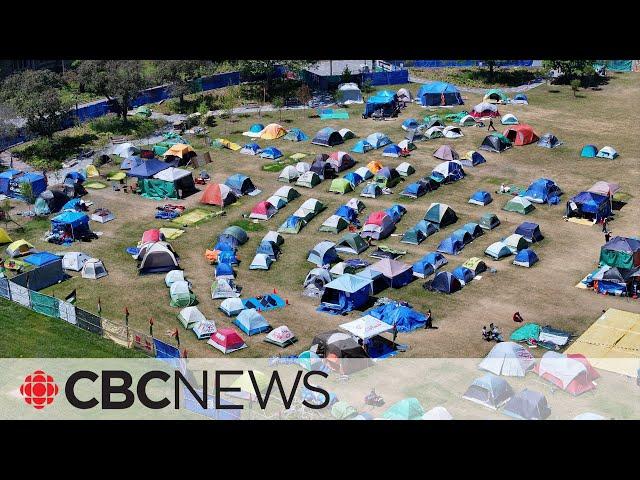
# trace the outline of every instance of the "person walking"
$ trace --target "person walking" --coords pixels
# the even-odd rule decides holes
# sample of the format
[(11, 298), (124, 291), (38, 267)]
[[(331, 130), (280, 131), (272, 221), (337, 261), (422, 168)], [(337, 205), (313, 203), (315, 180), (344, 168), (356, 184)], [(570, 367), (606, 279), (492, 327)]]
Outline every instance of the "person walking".
[(394, 322), (393, 325), (392, 332), (393, 338), (392, 340), (394, 344), (396, 343), (397, 335), (398, 335), (398, 331), (396, 322)]
[(493, 122), (493, 118), (490, 118), (488, 127), (488, 131), (494, 130), (492, 131), (497, 131), (495, 127)]
[(609, 242), (610, 241), (611, 233), (608, 231), (607, 230), (604, 234), (605, 238), (605, 242)]

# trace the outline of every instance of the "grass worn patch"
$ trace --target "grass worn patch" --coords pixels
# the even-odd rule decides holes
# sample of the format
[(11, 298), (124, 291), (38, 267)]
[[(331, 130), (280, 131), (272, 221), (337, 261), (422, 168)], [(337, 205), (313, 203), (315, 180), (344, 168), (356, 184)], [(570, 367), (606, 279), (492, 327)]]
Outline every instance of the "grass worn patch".
[(243, 220), (235, 220), (228, 225), (233, 226), (237, 226), (243, 229), (248, 232), (257, 232), (262, 231), (266, 228), (260, 223), (255, 223), (250, 220), (241, 219)]

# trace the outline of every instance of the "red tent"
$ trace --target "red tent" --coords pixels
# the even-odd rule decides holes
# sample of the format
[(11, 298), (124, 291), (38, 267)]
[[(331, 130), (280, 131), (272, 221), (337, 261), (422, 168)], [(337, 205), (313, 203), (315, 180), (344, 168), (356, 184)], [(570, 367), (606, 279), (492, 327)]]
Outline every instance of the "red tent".
[(250, 214), (250, 218), (253, 218), (267, 220), (273, 216), (277, 211), (277, 210), (270, 202), (266, 201), (262, 201), (255, 205)]
[(514, 145), (519, 146), (530, 144), (535, 142), (539, 140), (539, 136), (536, 134), (531, 126), (527, 124), (519, 124), (510, 127), (504, 131), (503, 135), (513, 143)]
[(159, 229), (151, 229), (144, 232), (142, 236), (141, 244), (158, 242), (164, 240), (164, 236), (162, 234)]
[(210, 339), (206, 342), (215, 348), (226, 354), (247, 347), (247, 345), (236, 331), (230, 328), (221, 328), (211, 335)]
[(559, 388), (575, 396), (579, 395), (595, 388), (594, 380), (599, 377), (598, 372), (594, 369), (583, 355), (577, 354), (564, 355), (553, 351), (549, 351), (543, 355), (542, 359), (533, 369), (539, 376), (552, 383)]
[(385, 224), (385, 217), (389, 217), (387, 213), (383, 211), (377, 211), (370, 214), (365, 223), (366, 224), (371, 224), (375, 225), (382, 226)]
[(237, 197), (229, 187), (223, 184), (212, 183), (207, 186), (202, 195), (200, 201), (201, 203), (215, 205), (223, 207), (234, 203), (237, 199)]

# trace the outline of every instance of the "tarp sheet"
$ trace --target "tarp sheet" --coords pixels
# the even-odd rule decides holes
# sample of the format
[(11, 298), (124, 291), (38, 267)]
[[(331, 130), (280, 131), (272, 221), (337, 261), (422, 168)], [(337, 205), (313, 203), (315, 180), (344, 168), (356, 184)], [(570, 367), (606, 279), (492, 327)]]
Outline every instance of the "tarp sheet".
[(9, 283), (10, 287), (11, 300), (15, 302), (28, 308), (31, 307), (29, 291), (28, 289), (22, 286), (10, 281)]
[(78, 327), (96, 334), (102, 335), (101, 318), (93, 314), (79, 308), (76, 308), (76, 320)]
[(57, 298), (46, 295), (33, 291), (30, 292), (32, 309), (37, 312), (45, 315), (50, 317), (59, 318), (59, 301)]
[(59, 301), (59, 318), (66, 321), (71, 324), (75, 325), (77, 324), (76, 317), (76, 310), (74, 305), (65, 301)]
[(174, 182), (168, 182), (157, 179), (140, 179), (138, 183), (141, 194), (142, 197), (157, 200), (162, 200), (167, 198), (176, 199), (178, 198)]
[(154, 338), (153, 340), (155, 349), (156, 358), (181, 358), (180, 351), (177, 347), (173, 346)]
[(5, 278), (0, 278), (0, 297), (10, 299), (9, 281)]

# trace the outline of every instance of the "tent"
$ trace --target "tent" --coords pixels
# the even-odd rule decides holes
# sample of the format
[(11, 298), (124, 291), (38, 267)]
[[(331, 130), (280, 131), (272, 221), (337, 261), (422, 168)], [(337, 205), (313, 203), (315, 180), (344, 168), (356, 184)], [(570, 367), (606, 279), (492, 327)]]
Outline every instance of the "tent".
[(409, 118), (402, 122), (401, 128), (406, 131), (407, 130), (412, 130), (418, 128), (419, 124), (417, 120), (414, 118)]
[(422, 416), (422, 420), (453, 420), (453, 417), (444, 407), (438, 406), (428, 411)]
[(516, 196), (512, 198), (507, 202), (503, 208), (504, 211), (513, 212), (525, 215), (529, 213), (535, 209), (535, 207), (530, 201), (523, 197)]
[(427, 262), (431, 264), (435, 271), (449, 262), (441, 253), (433, 252), (428, 252), (422, 259)]
[(198, 322), (193, 326), (192, 330), (198, 340), (208, 339), (217, 331), (216, 326), (214, 321), (205, 319)]
[(339, 130), (339, 134), (340, 134), (344, 141), (348, 140), (352, 138), (356, 138), (356, 136), (354, 132), (347, 128), (343, 128)]
[(569, 218), (572, 217), (587, 218), (599, 222), (612, 215), (610, 197), (589, 192), (581, 192), (567, 200), (565, 215)]
[(246, 334), (250, 336), (265, 332), (271, 329), (271, 327), (262, 314), (260, 314), (256, 309), (250, 308), (252, 309), (245, 309), (240, 312), (237, 317), (232, 323), (242, 330)]
[(402, 217), (406, 212), (406, 208), (401, 205), (397, 204), (394, 204), (389, 208), (384, 211), (392, 218), (392, 219), (394, 223), (395, 223), (399, 222)]
[(439, 138), (443, 138), (444, 136), (444, 128), (440, 126), (432, 126), (425, 131), (423, 135), (424, 139), (428, 139), (429, 140)]
[(319, 267), (328, 264), (332, 264), (338, 262), (338, 256), (335, 247), (335, 243), (328, 241), (321, 241), (313, 247), (308, 254), (307, 261), (314, 264)]
[(229, 317), (234, 317), (241, 313), (245, 308), (244, 304), (240, 298), (228, 298), (220, 303), (219, 309)]
[(461, 282), (454, 276), (450, 272), (444, 271), (436, 273), (431, 283), (431, 288), (436, 291), (447, 294), (451, 294), (456, 292), (460, 290), (462, 286)]
[(377, 91), (374, 95), (369, 97), (366, 102), (365, 109), (362, 116), (364, 118), (369, 118), (377, 111), (381, 112), (383, 117), (389, 117), (397, 114), (398, 100), (397, 96), (395, 93), (387, 91)]
[(400, 194), (400, 195), (412, 198), (418, 198), (426, 194), (430, 190), (429, 185), (427, 182), (419, 180), (420, 181), (407, 185), (404, 190)]
[(443, 145), (434, 152), (433, 156), (441, 160), (446, 161), (459, 160), (459, 154), (449, 145)]
[(35, 252), (35, 247), (25, 240), (21, 239), (10, 243), (6, 248), (6, 252), (11, 258), (15, 258)]
[(329, 190), (331, 192), (341, 194), (345, 194), (350, 192), (354, 189), (351, 184), (347, 179), (343, 178), (338, 178), (333, 180), (332, 181)]
[(225, 184), (233, 190), (237, 194), (244, 195), (253, 192), (256, 188), (253, 184), (251, 180), (248, 176), (241, 174), (233, 174), (226, 179)]
[(262, 220), (268, 220), (277, 213), (277, 209), (273, 205), (267, 201), (262, 201), (255, 205), (250, 213), (249, 218), (252, 218)]
[(486, 136), (483, 141), (479, 148), (481, 150), (489, 151), (491, 152), (500, 153), (506, 150), (512, 146), (511, 142), (502, 134), (493, 133)]
[(207, 343), (215, 348), (225, 354), (228, 354), (247, 347), (246, 343), (242, 339), (239, 334), (232, 329), (228, 328), (222, 328), (213, 333)]
[(63, 205), (69, 201), (69, 197), (64, 193), (58, 190), (49, 189), (40, 193), (35, 202), (34, 207), (35, 213), (39, 215), (47, 215), (51, 213), (56, 213), (60, 211)]
[(374, 270), (368, 267), (356, 273), (356, 276), (360, 277), (367, 280), (370, 284), (370, 294), (374, 295), (388, 287), (387, 286), (387, 282), (385, 278), (381, 272)]
[(170, 167), (170, 165), (164, 162), (154, 158), (143, 161), (141, 164), (131, 168), (127, 173), (127, 176), (132, 177), (136, 177), (140, 179), (147, 179), (152, 177), (156, 174)]
[(535, 360), (532, 354), (525, 347), (513, 342), (500, 342), (495, 345), (487, 356), (481, 362), (477, 368), (487, 371), (495, 375), (525, 377), (526, 373), (534, 367)]
[(317, 173), (309, 171), (301, 175), (298, 179), (294, 185), (307, 188), (313, 188), (321, 183), (321, 179)]
[(552, 413), (548, 406), (547, 401), (543, 394), (525, 388), (525, 389), (513, 396), (505, 405), (502, 411), (507, 415), (518, 419), (527, 420), (544, 420)]
[(465, 285), (472, 281), (475, 276), (474, 272), (470, 269), (461, 265), (457, 267), (452, 271), (452, 275), (460, 281), (462, 285)]
[(239, 152), (240, 154), (249, 155), (253, 156), (258, 155), (263, 151), (257, 143), (247, 143), (241, 148)]
[(248, 131), (242, 133), (242, 135), (251, 137), (256, 138), (260, 136), (262, 131), (264, 130), (264, 125), (257, 123), (252, 125), (251, 126)]
[(333, 167), (328, 161), (328, 155), (323, 154), (319, 154), (314, 161), (311, 166), (310, 171), (316, 173), (322, 180), (336, 177), (336, 172)]
[(540, 241), (544, 238), (541, 233), (539, 225), (535, 223), (528, 222), (524, 222), (516, 228), (515, 233), (521, 235), (525, 238), (528, 242), (533, 243)]
[(474, 275), (474, 277), (483, 272), (487, 270), (487, 266), (484, 261), (476, 257), (472, 257), (464, 263), (462, 266), (472, 271)]
[(156, 243), (146, 244), (142, 247), (139, 255), (140, 263), (138, 267), (139, 274), (156, 273), (162, 273), (179, 268), (178, 261), (169, 244), (165, 242), (154, 242)]
[(212, 299), (221, 299), (236, 298), (240, 296), (240, 289), (235, 283), (232, 279), (224, 278), (217, 278), (213, 283), (211, 289)]
[(206, 317), (199, 310), (197, 306), (189, 306), (182, 309), (177, 315), (178, 319), (185, 329), (192, 329), (195, 325), (202, 321), (206, 321)]
[(419, 278), (424, 278), (434, 273), (436, 269), (434, 268), (433, 264), (424, 257), (415, 262), (412, 266), (413, 275)]
[(534, 251), (530, 249), (521, 249), (516, 255), (513, 264), (518, 266), (529, 267), (533, 266), (534, 264), (538, 262), (538, 257)]
[(343, 218), (337, 215), (332, 215), (326, 220), (321, 225), (318, 230), (321, 232), (325, 232), (332, 233), (336, 234), (348, 227), (349, 223)]
[(487, 374), (475, 380), (465, 393), (463, 398), (492, 409), (496, 410), (507, 402), (514, 394), (512, 387), (502, 378), (492, 374)]
[(360, 196), (370, 198), (376, 198), (381, 195), (382, 195), (382, 188), (376, 183), (368, 183), (363, 189), (360, 195)]
[(355, 162), (351, 156), (347, 153), (343, 151), (338, 151), (331, 154), (327, 160), (327, 162), (331, 165), (335, 172), (340, 172), (348, 169), (354, 166)]
[(552, 180), (544, 178), (539, 178), (530, 184), (522, 196), (531, 202), (538, 203), (543, 203), (556, 204), (559, 202), (559, 198), (562, 194), (562, 192), (558, 185)]
[(509, 247), (501, 241), (497, 241), (492, 244), (488, 247), (486, 249), (484, 253), (489, 256), (496, 260), (498, 260), (502, 258), (514, 254)]
[(174, 190), (178, 192), (178, 198), (182, 198), (196, 191), (196, 189), (192, 173), (191, 171), (177, 168), (170, 167), (159, 172), (152, 177), (152, 178), (173, 184)]
[(260, 138), (268, 140), (273, 140), (285, 136), (287, 132), (282, 126), (276, 123), (271, 123), (266, 126), (260, 133)]
[(346, 205), (342, 205), (336, 209), (335, 214), (343, 218), (349, 222), (355, 222), (357, 219), (358, 213), (356, 210), (345, 204)]
[(526, 249), (529, 245), (526, 239), (522, 236), (514, 233), (510, 235), (501, 241), (510, 249), (513, 254), (515, 254), (521, 250)]
[(371, 289), (371, 284), (369, 280), (352, 274), (344, 274), (334, 280), (326, 284), (321, 299), (320, 307), (337, 313), (345, 313), (361, 307), (368, 302)]
[(265, 336), (264, 341), (271, 344), (284, 348), (295, 343), (297, 339), (293, 332), (285, 325), (282, 325), (272, 330)]
[(62, 261), (62, 268), (68, 270), (77, 271), (81, 271), (84, 265), (91, 257), (83, 253), (79, 252), (68, 252), (63, 255)]
[(186, 307), (194, 304), (196, 300), (196, 296), (191, 292), (189, 283), (186, 281), (177, 281), (172, 284), (169, 289), (170, 297), (170, 305), (174, 307)]
[(579, 395), (595, 388), (596, 386), (594, 382), (599, 376), (597, 372), (589, 363), (584, 356), (577, 354), (570, 354), (566, 355), (553, 351), (549, 351), (544, 354), (534, 370), (539, 376), (560, 388), (575, 396)]
[(471, 115), (468, 114), (464, 116), (458, 122), (460, 126), (465, 127), (472, 126), (476, 125), (476, 119)]
[(366, 208), (364, 203), (360, 200), (357, 198), (352, 198), (345, 204), (349, 207), (353, 209), (358, 212), (358, 213), (362, 211)]
[(369, 237), (376, 240), (387, 238), (392, 233), (395, 228), (395, 225), (391, 217), (385, 211), (376, 211), (369, 215), (362, 230), (361, 235), (364, 238)]
[(400, 88), (396, 93), (398, 100), (402, 102), (409, 103), (413, 101), (413, 98), (411, 93), (408, 89), (404, 88)]
[(442, 132), (444, 137), (450, 139), (455, 139), (464, 136), (460, 127), (456, 126), (448, 126), (444, 128)]
[(368, 248), (368, 244), (359, 234), (355, 233), (345, 233), (341, 238), (336, 245), (336, 251), (343, 253), (352, 254), (356, 255), (361, 253)]
[(326, 207), (323, 203), (318, 200), (314, 198), (309, 198), (299, 207), (299, 211), (300, 210), (311, 213), (312, 217), (316, 215), (326, 209)]
[(337, 97), (339, 103), (342, 104), (347, 105), (356, 103), (359, 104), (363, 103), (362, 93), (356, 83), (345, 83), (338, 86)]
[[(630, 268), (640, 267), (640, 241), (633, 238), (628, 238), (619, 236), (615, 236), (601, 247), (600, 256), (600, 264), (614, 267), (632, 269)], [(9, 247), (6, 251), (9, 252)]]
[(275, 147), (267, 147), (258, 155), (262, 158), (270, 159), (274, 160), (279, 158), (283, 156), (282, 152)]
[(451, 235), (451, 236), (444, 238), (437, 247), (437, 251), (440, 252), (453, 255), (456, 255), (460, 253), (464, 247), (463, 241)]
[[(475, 238), (470, 231), (466, 228), (460, 228), (456, 230), (451, 234), (452, 238), (459, 240), (465, 245), (471, 243)], [(479, 227), (478, 225), (478, 230), (483, 231)]]
[(500, 225), (500, 221), (496, 214), (490, 213), (485, 213), (481, 218), (479, 222), (480, 227), (486, 230), (491, 230), (495, 228)]
[(338, 145), (343, 143), (344, 141), (342, 137), (339, 132), (334, 129), (330, 127), (325, 127), (319, 131), (313, 139), (311, 143), (316, 145), (325, 146), (333, 146)]
[(47, 180), (45, 176), (39, 173), (33, 172), (23, 172), (10, 169), (0, 173), (0, 193), (14, 199), (24, 200), (20, 191), (20, 186), (25, 183), (31, 185), (32, 195), (36, 198), (47, 189)]
[(320, 267), (317, 267), (310, 270), (303, 283), (304, 292), (303, 295), (314, 297), (320, 297), (326, 284), (331, 282), (332, 278), (328, 270)]
[(284, 198), (274, 195), (273, 195), (267, 199), (266, 202), (271, 204), (278, 211), (286, 206), (288, 203)]
[(361, 153), (363, 154), (369, 151), (374, 149), (374, 147), (366, 140), (359, 140), (354, 146), (351, 151), (355, 153)]
[[(299, 174), (302, 174), (311, 170), (311, 163), (301, 161), (296, 163), (295, 167)], [(297, 155), (301, 155), (305, 156), (307, 155), (301, 154), (295, 154)]]
[(517, 104), (528, 105), (528, 100), (527, 96), (523, 93), (517, 93), (511, 103), (513, 104)]
[(95, 258), (91, 258), (86, 260), (82, 268), (81, 273), (82, 278), (93, 279), (98, 279), (108, 275), (108, 273), (102, 261)]
[(504, 104), (509, 103), (509, 97), (500, 89), (489, 89), (485, 94), (483, 98), (483, 102), (490, 102), (492, 101), (496, 103), (502, 103)]
[(215, 279), (228, 279), (233, 280), (235, 277), (235, 273), (232, 265), (228, 263), (219, 262), (215, 268)]
[(345, 174), (343, 178), (349, 182), (352, 188), (354, 188), (365, 180), (358, 174), (355, 172), (350, 172), (346, 174)]
[(280, 255), (281, 251), (280, 247), (274, 242), (267, 240), (262, 240), (257, 248), (256, 253), (259, 254), (264, 254), (268, 256), (273, 260), (277, 260), (278, 256)]
[(181, 270), (170, 270), (165, 276), (165, 284), (168, 288), (169, 287), (174, 283), (177, 281), (184, 281), (185, 279), (184, 272)]
[[(519, 121), (515, 115), (511, 114), (506, 114), (502, 116), (501, 120), (501, 124), (506, 125), (518, 125)], [(505, 132), (505, 136), (507, 136), (506, 134)]]
[(384, 167), (383, 166), (380, 162), (376, 161), (372, 161), (367, 164), (366, 168), (370, 171), (372, 175), (374, 175), (380, 170)]
[(408, 155), (408, 153), (403, 151), (399, 146), (395, 144), (391, 144), (384, 148), (383, 152), (383, 156), (387, 157), (396, 158), (402, 157)]
[(299, 192), (290, 186), (283, 186), (278, 189), (274, 194), (274, 195), (282, 198), (289, 202), (300, 196)]
[(79, 212), (66, 211), (51, 219), (51, 226), (52, 232), (57, 232), (69, 235), (72, 240), (77, 240), (81, 238), (90, 231), (89, 226), (89, 218), (86, 214)]
[(10, 243), (13, 241), (12, 240), (4, 228), (0, 228), (0, 244)]
[(383, 274), (391, 288), (400, 288), (410, 283), (413, 279), (413, 270), (411, 265), (388, 258), (384, 258), (373, 265), (370, 268)]
[(545, 133), (540, 139), (536, 145), (547, 148), (554, 148), (559, 146), (563, 143), (554, 135), (550, 133)]
[(467, 166), (474, 167), (478, 165), (486, 162), (485, 158), (477, 151), (468, 151), (461, 157), (460, 162), (463, 166)]
[(591, 187), (586, 191), (590, 192), (611, 197), (620, 189), (619, 184), (602, 181), (598, 181)]
[(433, 170), (429, 178), (438, 183), (445, 183), (454, 182), (464, 178), (465, 174), (464, 169), (459, 161), (446, 161), (437, 165)]
[(167, 151), (163, 153), (162, 157), (175, 157), (179, 158), (185, 163), (192, 157), (196, 155), (196, 153), (191, 146), (182, 143), (178, 143), (171, 146)]
[(439, 228), (443, 228), (456, 222), (458, 218), (454, 210), (449, 205), (441, 203), (431, 203), (425, 214), (424, 220), (437, 224)]
[(431, 82), (421, 86), (417, 92), (416, 97), (422, 106), (436, 106), (459, 105), (464, 104), (460, 91), (454, 85), (444, 82)]
[(500, 112), (495, 104), (491, 104), (486, 102), (482, 102), (474, 107), (470, 113), (471, 116), (477, 119), (480, 118), (494, 118), (500, 116)]
[(581, 153), (581, 157), (590, 158), (594, 158), (598, 155), (598, 150), (596, 146), (591, 144), (587, 144), (582, 148)]
[(121, 144), (115, 145), (111, 153), (120, 157), (125, 158), (135, 155), (140, 153), (140, 149), (131, 143), (127, 142)]
[(513, 331), (510, 337), (510, 340), (516, 342), (525, 342), (531, 339), (538, 341), (541, 330), (540, 326), (536, 324), (532, 323), (526, 323), (521, 327)]
[(233, 225), (226, 228), (222, 233), (222, 235), (226, 235), (234, 237), (240, 245), (245, 244), (248, 240), (248, 236), (246, 232), (243, 228)]
[(210, 183), (205, 189), (200, 198), (200, 202), (204, 204), (216, 205), (222, 207), (224, 207), (234, 203), (237, 201), (237, 197), (231, 188), (224, 184)]
[(302, 218), (292, 215), (288, 217), (278, 229), (277, 232), (282, 233), (297, 234), (300, 230), (305, 224), (305, 222)]
[(489, 192), (480, 190), (474, 193), (470, 198), (468, 202), (469, 203), (482, 206), (485, 206), (492, 202), (493, 200)]
[(400, 176), (406, 177), (415, 173), (415, 169), (412, 165), (407, 162), (402, 162), (396, 169), (396, 170)]
[(617, 151), (613, 148), (609, 146), (605, 146), (597, 153), (596, 157), (601, 158), (609, 159), (612, 160), (618, 157), (619, 155)]
[(284, 137), (285, 141), (286, 140), (297, 142), (304, 141), (308, 140), (308, 136), (301, 130), (297, 128), (292, 128)]
[(263, 253), (257, 253), (251, 263), (249, 267), (250, 270), (268, 270), (273, 262), (272, 257), (267, 254)]
[(401, 177), (395, 168), (384, 167), (378, 171), (374, 177), (374, 182), (382, 188), (392, 188), (397, 185), (401, 181)]
[(377, 318), (370, 315), (365, 315), (365, 316), (349, 322), (339, 325), (340, 328), (346, 331), (355, 337), (365, 340), (379, 335), (382, 333), (387, 332), (393, 329), (393, 326)]
[(388, 420), (421, 420), (425, 412), (419, 401), (415, 398), (405, 398), (389, 407), (383, 414), (381, 418)]
[(374, 149), (378, 149), (383, 147), (392, 143), (388, 136), (384, 134), (379, 132), (375, 132), (367, 136), (366, 140)]

